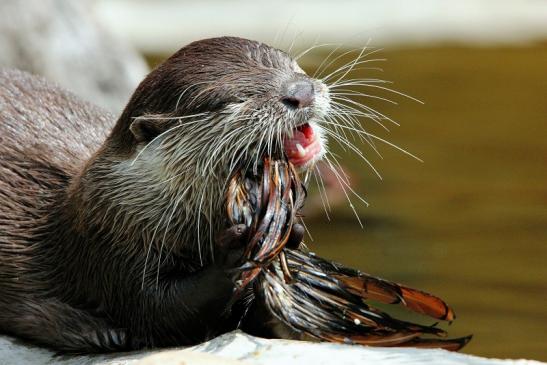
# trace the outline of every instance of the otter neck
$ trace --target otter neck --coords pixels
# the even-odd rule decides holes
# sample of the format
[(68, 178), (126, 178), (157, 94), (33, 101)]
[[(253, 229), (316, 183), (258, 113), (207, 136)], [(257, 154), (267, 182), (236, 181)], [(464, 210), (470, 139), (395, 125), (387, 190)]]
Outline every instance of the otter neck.
[(147, 151), (136, 157), (138, 151), (129, 157), (116, 155), (107, 144), (87, 164), (80, 174), (73, 180), (67, 195), (67, 204), (75, 226), (86, 236), (97, 233), (117, 244), (139, 245), (144, 251), (152, 250), (162, 255), (171, 254), (190, 256), (203, 265), (211, 261), (213, 254), (213, 238), (224, 223), (224, 198), (225, 184), (228, 178), (227, 174), (220, 166), (205, 173), (197, 161), (189, 158), (172, 161), (173, 156), (167, 155), (159, 143), (147, 146)]

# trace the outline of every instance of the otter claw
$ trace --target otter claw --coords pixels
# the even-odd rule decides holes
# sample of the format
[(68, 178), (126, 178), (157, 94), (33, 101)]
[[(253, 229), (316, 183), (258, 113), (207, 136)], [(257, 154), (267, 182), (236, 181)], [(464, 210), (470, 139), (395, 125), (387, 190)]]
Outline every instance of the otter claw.
[(235, 224), (219, 233), (215, 241), (217, 246), (215, 261), (221, 265), (224, 269), (228, 268), (230, 270), (240, 262), (243, 255), (243, 251), (245, 246), (247, 233), (249, 229), (245, 224)]
[(242, 247), (246, 244), (243, 239), (245, 234), (248, 230), (248, 227), (244, 224), (236, 224), (221, 232), (217, 237), (216, 242), (219, 247), (223, 249), (230, 249)]

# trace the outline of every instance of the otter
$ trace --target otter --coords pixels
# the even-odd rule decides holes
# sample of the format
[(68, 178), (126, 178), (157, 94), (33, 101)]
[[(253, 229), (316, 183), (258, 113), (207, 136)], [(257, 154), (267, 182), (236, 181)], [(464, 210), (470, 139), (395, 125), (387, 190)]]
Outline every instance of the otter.
[[(264, 155), (283, 155), (305, 171), (326, 152), (321, 121), (329, 110), (329, 90), (322, 81), (309, 77), (287, 53), (258, 42), (234, 37), (220, 37), (189, 43), (152, 71), (139, 85), (118, 119), (39, 77), (13, 70), (0, 71), (0, 331), (62, 352), (89, 353), (197, 343), (240, 326), (243, 318), (251, 318), (249, 328), (269, 327), (259, 308), (249, 315), (252, 294), (229, 308), (234, 286), (229, 272), (238, 264), (245, 233), (243, 226), (225, 227), (223, 196), (227, 181), (236, 168), (254, 169)], [(299, 244), (303, 229), (297, 227), (291, 242)]]

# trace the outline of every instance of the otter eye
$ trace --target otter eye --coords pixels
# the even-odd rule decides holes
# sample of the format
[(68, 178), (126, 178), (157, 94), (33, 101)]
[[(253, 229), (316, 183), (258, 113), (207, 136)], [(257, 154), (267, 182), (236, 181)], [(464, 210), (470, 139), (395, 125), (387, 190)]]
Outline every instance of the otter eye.
[(134, 119), (129, 128), (138, 142), (149, 142), (162, 133), (166, 131), (173, 126), (173, 120), (164, 118), (161, 119), (157, 118), (147, 118), (143, 115), (142, 117)]

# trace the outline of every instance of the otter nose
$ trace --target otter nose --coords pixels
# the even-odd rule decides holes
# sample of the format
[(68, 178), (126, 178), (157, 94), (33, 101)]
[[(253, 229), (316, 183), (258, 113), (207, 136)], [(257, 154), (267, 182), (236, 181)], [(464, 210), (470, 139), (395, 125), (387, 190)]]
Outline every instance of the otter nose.
[(314, 88), (312, 83), (303, 79), (298, 81), (293, 81), (286, 84), (283, 89), (283, 93), (280, 101), (288, 107), (293, 109), (297, 109), (307, 107), (313, 104), (314, 100)]

